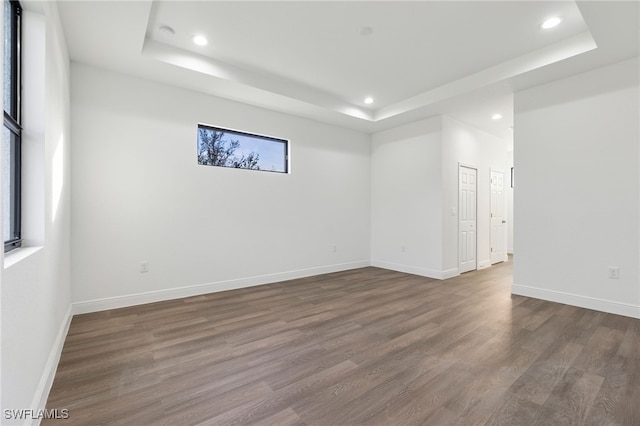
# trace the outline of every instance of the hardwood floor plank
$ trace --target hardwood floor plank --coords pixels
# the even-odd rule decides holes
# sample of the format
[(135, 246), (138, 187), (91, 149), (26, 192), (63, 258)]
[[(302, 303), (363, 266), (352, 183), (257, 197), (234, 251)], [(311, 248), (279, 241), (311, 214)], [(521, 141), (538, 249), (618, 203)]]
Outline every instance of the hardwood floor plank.
[(548, 420), (550, 424), (583, 424), (586, 422), (594, 400), (604, 380), (603, 377), (587, 372), (572, 368), (563, 375), (560, 383), (558, 384), (544, 404), (549, 413)]
[(226, 411), (219, 415), (211, 418), (204, 424), (215, 424), (238, 425), (247, 424), (261, 421), (287, 408), (292, 401), (307, 398), (315, 391), (336, 382), (343, 374), (357, 367), (352, 361), (347, 360), (297, 381), (278, 390), (269, 398), (262, 398), (255, 400), (251, 400), (243, 405)]
[(603, 376), (609, 376), (624, 372), (624, 358), (617, 355), (619, 349), (625, 334), (621, 330), (600, 326), (595, 332), (586, 344), (584, 349), (574, 363), (575, 367)]
[(622, 342), (618, 350), (617, 354), (623, 356), (630, 358), (636, 358), (640, 357), (640, 321), (629, 323)]
[(539, 405), (506, 392), (503, 403), (484, 424), (490, 426), (535, 425), (551, 425), (548, 421), (550, 414), (546, 409)]
[[(420, 369), (420, 364), (424, 362), (424, 357), (410, 351), (406, 351), (398, 356), (388, 359), (386, 363), (371, 363), (367, 365), (362, 365), (346, 374), (334, 385), (321, 390), (316, 393), (313, 400), (295, 401), (293, 405), (294, 410), (305, 418), (317, 419), (324, 418), (327, 422), (334, 414), (346, 412), (350, 406), (358, 405), (357, 398), (366, 398), (366, 394), (376, 388), (396, 379), (400, 371)], [(332, 413), (327, 413), (323, 405), (316, 404), (315, 399), (324, 401), (332, 407)]]
[(605, 377), (599, 391), (592, 404), (592, 408), (585, 424), (592, 425), (612, 424), (619, 425), (628, 425), (630, 426), (640, 424), (640, 404), (638, 403), (640, 395), (640, 361), (637, 359), (627, 359), (627, 369), (622, 373)]
[(72, 320), (46, 407), (69, 409), (69, 420), (42, 420), (42, 425), (321, 425), (525, 425), (639, 425), (640, 414), (640, 320), (583, 309), (510, 294), (512, 262), (442, 281), (371, 267), (253, 287), (77, 316)]
[(518, 379), (509, 389), (513, 394), (540, 405), (544, 404), (553, 390), (568, 370), (579, 353), (583, 350), (583, 346), (570, 342), (557, 348), (553, 347), (540, 357), (540, 361), (534, 362), (532, 366), (522, 375)]
[(294, 410), (290, 408), (285, 409), (271, 416), (254, 423), (258, 426), (289, 426), (304, 425), (304, 424)]
[(251, 400), (267, 398), (273, 395), (273, 391), (265, 382), (259, 382), (242, 386), (221, 394), (212, 394), (206, 389), (202, 389), (197, 392), (186, 392), (178, 398), (172, 396), (162, 400), (163, 411), (165, 414), (164, 421), (170, 424), (197, 424), (225, 413), (245, 403), (246, 400)]

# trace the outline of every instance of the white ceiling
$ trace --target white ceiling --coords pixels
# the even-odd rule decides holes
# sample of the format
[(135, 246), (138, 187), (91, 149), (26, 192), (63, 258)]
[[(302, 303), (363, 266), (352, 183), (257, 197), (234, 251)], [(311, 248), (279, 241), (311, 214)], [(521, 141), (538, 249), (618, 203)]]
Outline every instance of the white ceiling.
[[(509, 138), (513, 115), (513, 90), (518, 90), (639, 55), (639, 2), (507, 1), (252, 1), (61, 1), (59, 7), (71, 60), (367, 132), (372, 132), (438, 114), (446, 114), (497, 135)], [(563, 24), (545, 32), (538, 25), (551, 14), (563, 17)], [(191, 40), (196, 33), (208, 37), (209, 45), (199, 48)], [(176, 32), (172, 36), (158, 30), (164, 24)], [(497, 111), (505, 117), (495, 122), (489, 117)], [(369, 106), (362, 101), (369, 95), (376, 100)], [(370, 35), (362, 35), (363, 27), (373, 30)]]

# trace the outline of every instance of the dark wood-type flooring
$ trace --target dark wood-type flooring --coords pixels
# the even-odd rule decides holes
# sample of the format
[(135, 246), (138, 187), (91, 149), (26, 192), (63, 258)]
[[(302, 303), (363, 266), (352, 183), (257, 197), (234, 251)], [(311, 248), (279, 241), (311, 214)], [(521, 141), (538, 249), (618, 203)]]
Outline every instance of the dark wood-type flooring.
[(510, 295), (512, 263), (508, 262), (445, 281), (441, 281), (375, 268), (367, 268), (254, 287), (73, 317), (47, 407), (69, 410), (69, 420), (43, 420), (44, 425), (197, 425), (305, 425), (451, 425), (640, 425), (640, 320), (528, 298)]

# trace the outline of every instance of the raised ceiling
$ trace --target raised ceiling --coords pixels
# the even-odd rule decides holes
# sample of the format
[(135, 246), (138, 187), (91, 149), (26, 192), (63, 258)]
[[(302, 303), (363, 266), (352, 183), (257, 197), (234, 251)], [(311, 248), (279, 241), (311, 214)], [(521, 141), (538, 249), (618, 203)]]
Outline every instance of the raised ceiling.
[[(638, 2), (454, 1), (441, 2), (425, 1), (254, 1), (120, 1), (61, 1), (59, 7), (71, 58), (77, 61), (243, 102), (363, 131), (372, 132), (437, 114), (448, 114), (500, 136), (508, 135), (507, 127), (512, 123), (512, 91), (638, 55)], [(562, 25), (548, 31), (538, 27), (547, 16), (562, 16)], [(191, 40), (196, 33), (208, 37), (208, 46), (196, 46)], [(490, 120), (492, 112), (500, 112), (505, 117), (497, 123)], [(369, 106), (363, 102), (368, 95), (376, 100)], [(163, 26), (172, 27), (174, 34), (159, 30)]]

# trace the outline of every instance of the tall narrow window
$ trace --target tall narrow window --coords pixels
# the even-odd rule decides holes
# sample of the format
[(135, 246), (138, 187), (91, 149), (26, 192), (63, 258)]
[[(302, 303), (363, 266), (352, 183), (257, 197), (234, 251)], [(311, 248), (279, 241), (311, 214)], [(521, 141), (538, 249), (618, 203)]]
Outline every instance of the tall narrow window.
[(4, 118), (4, 126), (2, 136), (2, 188), (3, 232), (5, 252), (21, 246), (21, 105), (20, 101), (21, 85), (20, 73), (21, 59), (20, 45), (21, 35), (21, 7), (18, 1), (12, 0), (4, 0), (4, 56), (3, 60)]

